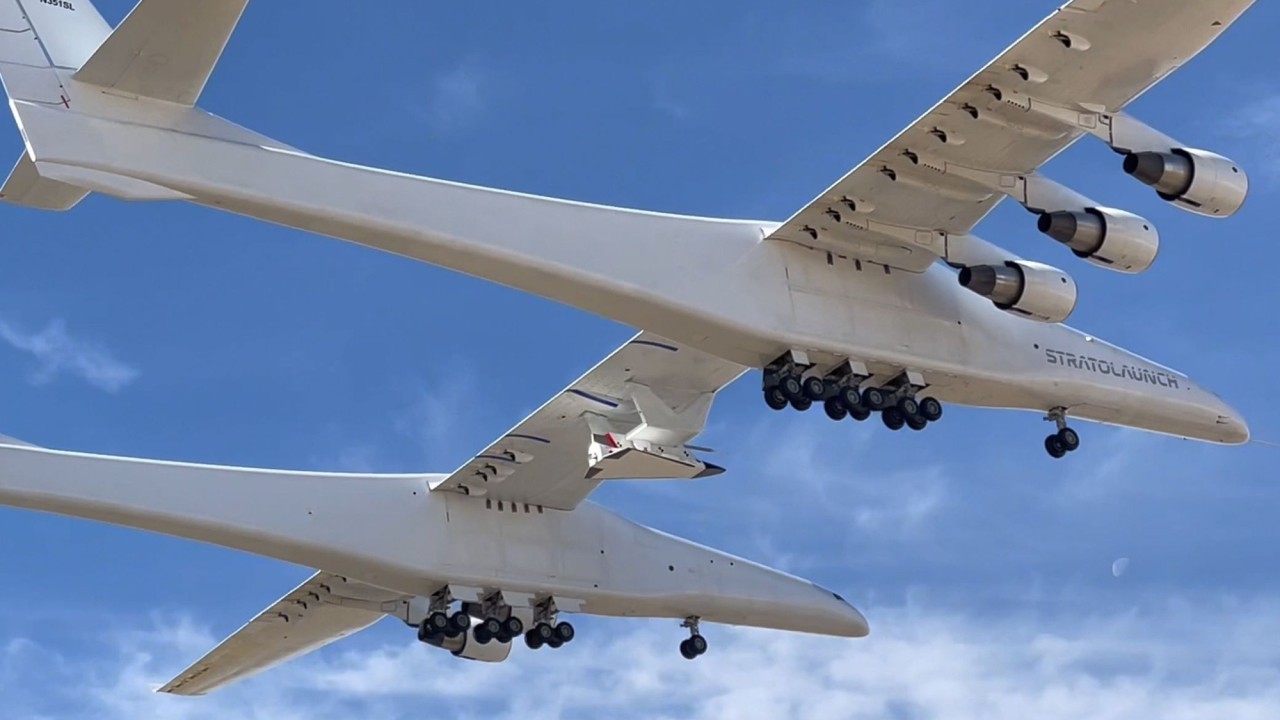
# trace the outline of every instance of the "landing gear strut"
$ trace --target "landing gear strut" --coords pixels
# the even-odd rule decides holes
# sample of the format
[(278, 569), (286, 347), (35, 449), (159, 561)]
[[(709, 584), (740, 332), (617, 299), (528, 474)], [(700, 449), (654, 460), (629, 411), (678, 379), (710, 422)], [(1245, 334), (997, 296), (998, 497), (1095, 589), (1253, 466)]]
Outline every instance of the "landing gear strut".
[(680, 653), (686, 660), (693, 660), (707, 652), (708, 644), (705, 638), (699, 632), (699, 617), (689, 617), (683, 622), (681, 627), (688, 629), (691, 636), (680, 643)]
[(455, 638), (464, 633), (469, 629), (471, 622), (470, 616), (462, 611), (457, 611), (450, 614), (449, 610), (453, 599), (447, 587), (433, 595), (430, 599), (429, 613), (418, 626), (417, 634), (419, 641), (426, 643), (434, 639), (445, 638)]
[(528, 647), (535, 650), (545, 647), (556, 649), (572, 641), (576, 634), (574, 627), (569, 622), (557, 622), (558, 611), (552, 598), (548, 598), (534, 606), (534, 627), (524, 634), (525, 642)]
[(1067, 425), (1067, 408), (1058, 407), (1050, 410), (1045, 419), (1055, 423), (1058, 429), (1055, 433), (1045, 438), (1044, 446), (1049, 455), (1055, 459), (1060, 459), (1069, 453), (1077, 450), (1080, 446), (1080, 438), (1077, 432)]
[(476, 642), (482, 645), (495, 641), (502, 643), (508, 643), (514, 638), (523, 634), (525, 629), (523, 621), (512, 613), (512, 608), (503, 600), (501, 592), (495, 592), (485, 597), (481, 604), (481, 610), (484, 620), (477, 626), (473, 632)]

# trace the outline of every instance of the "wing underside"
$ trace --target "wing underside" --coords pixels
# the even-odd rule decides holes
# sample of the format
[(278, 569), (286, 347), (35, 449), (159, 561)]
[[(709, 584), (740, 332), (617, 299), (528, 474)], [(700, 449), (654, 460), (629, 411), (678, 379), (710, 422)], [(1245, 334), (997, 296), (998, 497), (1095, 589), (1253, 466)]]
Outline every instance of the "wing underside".
[(349, 581), (332, 574), (320, 572), (272, 605), (159, 690), (161, 692), (182, 695), (202, 695), (275, 666), (295, 657), (311, 652), (366, 628), (398, 609), (406, 598), (396, 593)]
[(1007, 195), (999, 185), (1002, 177), (1031, 174), (1086, 133), (1079, 125), (1031, 111), (1034, 103), (1080, 114), (1081, 122), (1120, 111), (1141, 94), (1204, 49), (1252, 4), (1253, 0), (1075, 0), (1066, 4), (780, 227), (771, 237), (919, 273), (947, 254), (948, 239), (966, 235)]

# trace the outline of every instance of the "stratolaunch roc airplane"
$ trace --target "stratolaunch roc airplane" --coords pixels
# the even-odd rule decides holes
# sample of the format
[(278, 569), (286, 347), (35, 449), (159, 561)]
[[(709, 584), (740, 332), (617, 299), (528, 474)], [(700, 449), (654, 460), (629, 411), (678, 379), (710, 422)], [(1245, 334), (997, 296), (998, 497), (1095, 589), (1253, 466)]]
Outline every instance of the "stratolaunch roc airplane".
[(1077, 285), (1066, 270), (1020, 258), (971, 234), (976, 224), (1007, 196), (1025, 206), (1035, 227), (1080, 260), (1120, 273), (1143, 273), (1155, 260), (1160, 243), (1153, 223), (1125, 210), (1107, 207), (1047, 178), (1037, 168), (1085, 135), (1094, 135), (1123, 157), (1123, 169), (1177, 207), (1207, 217), (1227, 217), (1243, 206), (1249, 186), (1244, 171), (1221, 155), (1187, 146), (1122, 112), (1131, 101), (1208, 46), (1252, 4), (1252, 0), (1074, 0), (1066, 4), (793, 217), (782, 223), (670, 215), (527, 195), (368, 168), (317, 157), (244, 129), (194, 107), (248, 0), (142, 0), (114, 33), (87, 0), (0, 0), (0, 71), (27, 148), (2, 191), (6, 201), (65, 211), (92, 191), (132, 200), (184, 200), (378, 248), (508, 285), (612, 318), (747, 367), (762, 368), (764, 398), (775, 410), (821, 403), (833, 420), (879, 413), (887, 427), (921, 429), (942, 414), (942, 403), (1041, 411), (1057, 425), (1044, 447), (1059, 458), (1081, 443), (1067, 416), (1221, 443), (1244, 443), (1250, 433), (1237, 411), (1184, 375), (1063, 325), (1077, 303)]
[[(53, 512), (208, 542), (322, 569), (163, 687), (165, 693), (200, 695), (346, 636), (389, 616), (416, 627), (419, 640), (468, 660), (505, 661), (516, 637), (532, 648), (558, 648), (576, 635), (561, 613), (681, 619), (689, 632), (679, 650), (689, 660), (707, 651), (700, 620), (855, 638), (869, 633), (865, 618), (839, 595), (802, 579), (629, 522), (584, 499), (602, 482), (613, 479), (690, 479), (718, 474), (721, 469), (698, 460), (684, 446), (701, 432), (716, 392), (744, 372), (740, 365), (642, 333), (450, 475), (340, 475), (192, 465), (52, 451), (0, 438), (0, 505)], [(604, 400), (626, 393), (637, 399), (623, 406)]]

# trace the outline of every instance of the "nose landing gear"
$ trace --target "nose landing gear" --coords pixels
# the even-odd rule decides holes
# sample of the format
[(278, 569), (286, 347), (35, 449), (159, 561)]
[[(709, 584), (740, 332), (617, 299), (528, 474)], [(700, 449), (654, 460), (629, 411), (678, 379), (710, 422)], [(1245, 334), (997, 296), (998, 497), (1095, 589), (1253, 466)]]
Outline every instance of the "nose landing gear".
[(692, 660), (704, 654), (708, 648), (708, 644), (705, 638), (699, 632), (699, 617), (688, 617), (680, 626), (689, 630), (691, 636), (681, 642), (679, 647), (682, 657), (688, 660)]
[(1059, 407), (1050, 410), (1045, 419), (1055, 423), (1058, 431), (1046, 437), (1044, 444), (1045, 448), (1049, 455), (1055, 459), (1060, 459), (1079, 448), (1081, 442), (1078, 433), (1067, 425), (1067, 408)]

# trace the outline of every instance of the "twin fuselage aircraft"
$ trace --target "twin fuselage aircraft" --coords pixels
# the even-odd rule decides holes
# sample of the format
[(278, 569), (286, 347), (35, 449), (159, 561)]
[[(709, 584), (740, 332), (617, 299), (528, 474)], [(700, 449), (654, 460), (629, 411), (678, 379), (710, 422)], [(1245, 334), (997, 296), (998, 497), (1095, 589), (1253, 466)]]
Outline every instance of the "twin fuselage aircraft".
[(222, 120), (194, 107), (248, 0), (143, 0), (114, 32), (88, 1), (0, 0), (0, 71), (26, 147), (0, 196), (12, 204), (67, 211), (92, 191), (129, 200), (183, 200), (366, 245), (525, 290), (643, 329), (640, 335), (451, 475), (361, 477), (198, 466), (66, 453), (15, 444), (0, 446), (0, 503), (165, 532), (323, 569), (162, 689), (200, 695), (391, 616), (415, 626), (421, 641), (473, 660), (504, 660), (518, 635), (531, 647), (559, 647), (575, 636), (559, 612), (679, 618), (690, 632), (679, 649), (690, 660), (706, 650), (699, 620), (846, 636), (866, 635), (865, 618), (838, 595), (794, 577), (626, 522), (584, 499), (606, 479), (700, 478), (721, 472), (688, 445), (703, 429), (716, 392), (754, 367), (769, 408), (806, 410), (817, 402), (833, 420), (879, 416), (888, 428), (921, 430), (941, 418), (944, 403), (1037, 411), (1055, 424), (1044, 449), (1060, 458), (1081, 445), (1071, 417), (1226, 444), (1247, 442), (1248, 426), (1234, 409), (1187, 376), (1065, 326), (1078, 298), (1069, 272), (1013, 254), (972, 234), (976, 225), (1006, 196), (1025, 207), (1037, 230), (1089, 264), (1126, 274), (1147, 271), (1159, 251), (1159, 234), (1146, 218), (1093, 201), (1039, 173), (1040, 166), (1087, 134), (1100, 139), (1123, 158), (1123, 170), (1181, 209), (1220, 219), (1239, 211), (1249, 191), (1245, 172), (1220, 155), (1183, 144), (1123, 113), (1127, 104), (1208, 46), (1252, 4), (1252, 0), (1075, 0), (1066, 4), (786, 222), (714, 219), (601, 206), (406, 175), (319, 158)]

